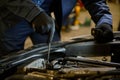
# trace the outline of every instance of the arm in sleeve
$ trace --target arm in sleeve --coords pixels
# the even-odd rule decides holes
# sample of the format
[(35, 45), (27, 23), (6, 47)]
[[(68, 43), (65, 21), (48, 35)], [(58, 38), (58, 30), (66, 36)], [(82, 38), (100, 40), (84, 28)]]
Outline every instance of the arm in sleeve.
[(35, 18), (33, 17), (36, 17), (39, 13), (43, 11), (43, 9), (42, 9), (33, 3), (32, 0), (4, 0), (4, 5), (8, 10), (17, 15), (24, 18), (30, 22)]
[(93, 21), (94, 21), (96, 25), (103, 24), (101, 23), (106, 23), (112, 25), (112, 16), (110, 12), (109, 11), (109, 7), (107, 5), (105, 0), (82, 0), (83, 3), (85, 7), (89, 12)]

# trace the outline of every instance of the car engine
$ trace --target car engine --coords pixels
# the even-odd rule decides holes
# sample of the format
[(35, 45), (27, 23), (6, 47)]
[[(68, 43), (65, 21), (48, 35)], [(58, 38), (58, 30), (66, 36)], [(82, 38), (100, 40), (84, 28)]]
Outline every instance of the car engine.
[[(88, 36), (76, 38), (66, 42), (53, 42), (50, 51), (50, 59), (48, 64), (47, 56), (48, 48), (47, 44), (39, 44), (26, 49), (18, 52), (12, 53), (8, 55), (2, 56), (0, 59), (0, 80), (120, 80), (120, 64), (113, 60), (108, 60), (107, 57), (111, 57), (117, 54), (118, 55), (120, 51), (119, 49), (120, 45), (119, 37), (118, 33), (117, 36), (115, 33), (115, 40), (112, 42), (100, 44), (94, 42), (92, 37), (90, 36)], [(99, 60), (94, 58), (96, 57), (101, 57), (101, 59)]]

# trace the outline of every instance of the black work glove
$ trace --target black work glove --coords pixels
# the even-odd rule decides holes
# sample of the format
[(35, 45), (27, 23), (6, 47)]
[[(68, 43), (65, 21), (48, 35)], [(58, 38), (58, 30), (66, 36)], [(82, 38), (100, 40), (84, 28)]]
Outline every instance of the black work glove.
[(32, 20), (32, 24), (35, 29), (36, 32), (41, 33), (41, 34), (50, 32), (51, 29), (52, 31), (53, 27), (55, 31), (55, 24), (53, 19), (44, 12), (41, 12), (39, 15), (34, 18), (34, 20)]
[(93, 35), (96, 42), (100, 43), (104, 43), (109, 42), (113, 40), (113, 35), (112, 26), (108, 24), (107, 24), (103, 23), (105, 24), (101, 24), (97, 26), (95, 26), (97, 27), (91, 30), (91, 34)]

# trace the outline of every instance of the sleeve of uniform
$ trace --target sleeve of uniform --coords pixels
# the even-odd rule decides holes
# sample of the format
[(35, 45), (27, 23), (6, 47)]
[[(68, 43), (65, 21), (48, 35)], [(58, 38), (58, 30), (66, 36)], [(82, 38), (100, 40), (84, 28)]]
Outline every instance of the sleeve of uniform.
[(39, 13), (43, 11), (43, 9), (42, 9), (33, 3), (32, 0), (4, 0), (4, 5), (8, 10), (17, 15), (23, 17), (30, 22), (35, 18), (33, 17), (36, 17)]
[(96, 23), (94, 24), (100, 25), (98, 24), (106, 23), (112, 25), (112, 16), (110, 12), (109, 13), (109, 8), (106, 3), (106, 0), (82, 0), (83, 3), (85, 7), (89, 12), (92, 18), (92, 20)]

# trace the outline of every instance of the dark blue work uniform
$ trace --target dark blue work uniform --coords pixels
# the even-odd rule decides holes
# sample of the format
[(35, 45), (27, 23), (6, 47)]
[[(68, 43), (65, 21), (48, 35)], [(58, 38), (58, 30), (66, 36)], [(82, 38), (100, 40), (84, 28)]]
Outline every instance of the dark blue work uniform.
[[(35, 32), (30, 24), (23, 18), (22, 20), (21, 18), (21, 21), (11, 28), (6, 30), (4, 36), (4, 44), (7, 48), (8, 51), (17, 51), (23, 49), (24, 49), (24, 43), (27, 37), (30, 36), (31, 40), (32, 40), (33, 44), (45, 43), (47, 41), (48, 35), (46, 34), (42, 34), (42, 35), (38, 33)], [(62, 24), (66, 19), (67, 17), (70, 13), (75, 5), (77, 1), (75, 0), (33, 0), (34, 3), (42, 8), (50, 15), (52, 11), (53, 13), (54, 11), (55, 16), (56, 24), (57, 22), (56, 30), (53, 41), (59, 41), (60, 39), (60, 31)], [(112, 17), (109, 11), (109, 9), (107, 5), (106, 4), (105, 0), (82, 0), (83, 3), (85, 7), (89, 12), (91, 16), (91, 17), (97, 26), (99, 24), (106, 23), (112, 25)]]

